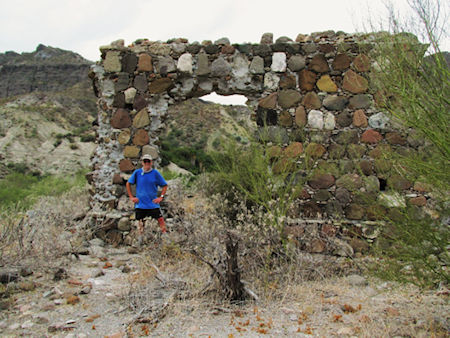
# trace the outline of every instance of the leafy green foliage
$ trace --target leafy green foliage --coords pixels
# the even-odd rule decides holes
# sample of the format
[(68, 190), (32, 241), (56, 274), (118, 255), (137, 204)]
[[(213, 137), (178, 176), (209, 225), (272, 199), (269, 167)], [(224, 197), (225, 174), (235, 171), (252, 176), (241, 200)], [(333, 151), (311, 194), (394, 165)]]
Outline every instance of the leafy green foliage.
[(32, 206), (38, 197), (43, 196), (57, 196), (69, 190), (75, 186), (82, 186), (86, 183), (83, 171), (70, 176), (66, 176), (62, 177), (58, 176), (42, 176), (42, 177), (27, 173), (27, 169), (23, 168), (21, 170), (8, 174), (4, 179), (0, 180), (0, 208), (3, 209), (16, 205), (20, 205), (19, 209), (26, 210)]
[(296, 198), (303, 187), (305, 178), (299, 164), (292, 158), (281, 156), (277, 157), (270, 154), (266, 145), (256, 142), (252, 142), (244, 146), (232, 140), (224, 146), (224, 151), (213, 155), (215, 165), (214, 171), (210, 176), (212, 184), (209, 188), (212, 193), (223, 195), (231, 207), (226, 216), (233, 218), (240, 210), (233, 210), (233, 206), (239, 206), (238, 200), (245, 200), (249, 207), (253, 206), (262, 207), (268, 216), (269, 223), (282, 234), (287, 214), (292, 202)]
[[(380, 107), (387, 110), (406, 128), (413, 128), (422, 144), (417, 150), (401, 154), (393, 152), (391, 160), (394, 164), (393, 170), (414, 182), (423, 182), (433, 187), (429, 202), (433, 211), (426, 213), (417, 211), (417, 207), (411, 206), (388, 213), (386, 220), (387, 226), (383, 228), (380, 244), (376, 251), (381, 259), (375, 267), (376, 271), (385, 271), (385, 276), (402, 281), (408, 280), (422, 286), (435, 286), (440, 282), (449, 282), (448, 264), (449, 260), (448, 247), (449, 239), (448, 221), (450, 210), (449, 194), (450, 190), (450, 136), (448, 132), (448, 122), (450, 118), (450, 75), (448, 66), (438, 44), (439, 27), (437, 27), (440, 5), (446, 6), (438, 1), (411, 0), (410, 4), (416, 15), (416, 27), (423, 28), (426, 45), (421, 44), (406, 28), (392, 10), (390, 20), (395, 34), (384, 36), (376, 45), (378, 71), (372, 73), (372, 83), (378, 87), (378, 102)], [(431, 49), (432, 55), (424, 57), (427, 48)]]

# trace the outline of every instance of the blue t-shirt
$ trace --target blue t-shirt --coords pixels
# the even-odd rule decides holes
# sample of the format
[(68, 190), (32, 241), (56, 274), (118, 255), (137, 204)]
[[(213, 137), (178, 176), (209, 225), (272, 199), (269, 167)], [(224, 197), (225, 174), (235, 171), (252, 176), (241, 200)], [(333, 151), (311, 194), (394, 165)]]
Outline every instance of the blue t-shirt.
[(160, 205), (152, 202), (153, 200), (157, 198), (158, 187), (162, 187), (167, 185), (166, 181), (159, 172), (155, 169), (145, 173), (142, 168), (141, 168), (134, 171), (128, 181), (131, 184), (136, 184), (136, 196), (139, 200), (139, 202), (135, 204), (135, 208), (144, 209), (151, 209), (160, 208)]

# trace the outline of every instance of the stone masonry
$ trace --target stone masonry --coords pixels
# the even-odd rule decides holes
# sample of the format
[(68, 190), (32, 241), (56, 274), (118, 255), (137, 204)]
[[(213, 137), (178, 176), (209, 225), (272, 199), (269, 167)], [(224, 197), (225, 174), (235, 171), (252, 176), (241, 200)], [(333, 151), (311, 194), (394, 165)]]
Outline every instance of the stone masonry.
[(117, 221), (130, 214), (129, 203), (124, 188), (124, 182), (139, 163), (139, 159), (144, 153), (158, 157), (158, 137), (163, 129), (169, 106), (192, 97), (199, 97), (214, 92), (223, 95), (241, 94), (245, 96), (259, 126), (268, 126), (268, 137), (273, 138), (274, 154), (302, 159), (306, 156), (313, 160), (312, 175), (290, 216), (299, 220), (288, 226), (288, 232), (298, 237), (305, 232), (318, 234), (315, 240), (304, 244), (311, 253), (328, 251), (326, 243), (341, 241), (335, 236), (338, 232), (344, 237), (348, 235), (350, 245), (339, 244), (330, 247), (344, 255), (365, 250), (367, 245), (357, 238), (371, 239), (376, 235), (376, 226), (380, 213), (391, 212), (393, 207), (407, 203), (427, 208), (428, 190), (421, 182), (411, 182), (397, 175), (390, 164), (382, 156), (390, 151), (418, 150), (423, 146), (423, 141), (417, 138), (413, 131), (403, 128), (386, 113), (377, 109), (375, 103), (379, 96), (370, 86), (370, 70), (375, 65), (371, 57), (371, 45), (361, 37), (329, 31), (308, 35), (299, 34), (295, 41), (283, 36), (275, 41), (270, 33), (263, 34), (260, 44), (231, 44), (227, 37), (214, 42), (190, 43), (185, 39), (176, 39), (165, 42), (139, 40), (127, 47), (119, 40), (101, 48), (101, 61), (91, 68), (99, 106), (97, 137), (98, 146), (92, 161), (93, 170), (90, 176), (93, 187), (93, 213)]

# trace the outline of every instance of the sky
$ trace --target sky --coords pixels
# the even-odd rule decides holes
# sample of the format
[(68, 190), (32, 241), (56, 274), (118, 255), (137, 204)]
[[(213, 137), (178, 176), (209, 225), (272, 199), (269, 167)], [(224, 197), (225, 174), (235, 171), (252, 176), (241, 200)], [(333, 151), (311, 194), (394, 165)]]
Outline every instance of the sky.
[[(275, 39), (281, 36), (287, 36), (294, 40), (299, 33), (306, 34), (327, 30), (342, 31), (349, 33), (368, 31), (371, 22), (378, 28), (380, 21), (387, 17), (385, 0), (222, 0), (88, 0), (0, 0), (0, 54), (6, 51), (31, 52), (40, 44), (73, 51), (92, 61), (100, 60), (99, 47), (119, 39), (124, 39), (127, 46), (139, 38), (146, 38), (152, 41), (166, 41), (172, 38), (187, 38), (190, 42), (208, 40), (214, 41), (226, 36), (233, 43), (259, 43), (263, 33), (272, 32)], [(398, 9), (403, 9), (407, 0), (392, 0)], [(443, 50), (449, 50), (448, 37)]]

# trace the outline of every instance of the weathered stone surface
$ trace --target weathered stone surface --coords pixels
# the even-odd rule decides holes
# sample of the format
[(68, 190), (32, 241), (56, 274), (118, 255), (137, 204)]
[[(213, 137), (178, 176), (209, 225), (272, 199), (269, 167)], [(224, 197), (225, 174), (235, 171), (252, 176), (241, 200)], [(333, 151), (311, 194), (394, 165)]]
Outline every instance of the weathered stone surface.
[(227, 37), (223, 37), (219, 39), (214, 42), (214, 44), (219, 45), (230, 45), (230, 41)]
[(259, 100), (258, 105), (263, 108), (270, 109), (275, 109), (276, 107), (277, 102), (278, 98), (278, 93), (274, 92), (276, 93), (272, 93), (265, 97)]
[(340, 54), (337, 54), (333, 61), (332, 66), (333, 70), (337, 71), (341, 71), (346, 69), (350, 67), (351, 61), (350, 57), (346, 54), (338, 53)]
[(413, 185), (412, 185), (411, 181), (410, 181), (402, 176), (398, 175), (393, 175), (387, 179), (387, 185), (395, 190), (400, 190), (398, 191), (410, 189)]
[(343, 81), (342, 88), (350, 92), (355, 94), (362, 93), (366, 92), (368, 88), (368, 82), (365, 78), (351, 70), (349, 70), (345, 73)]
[(386, 207), (391, 208), (405, 207), (406, 205), (405, 198), (402, 196), (397, 192), (393, 191), (388, 191), (390, 192), (381, 192), (378, 197), (378, 201), (381, 205)]
[(305, 153), (312, 158), (317, 159), (317, 158), (321, 158), (326, 152), (326, 148), (323, 145), (312, 142), (310, 143), (309, 143), (305, 149)]
[(161, 78), (155, 80), (149, 84), (149, 88), (148, 89), (151, 94), (159, 94), (167, 91), (172, 88), (174, 84), (170, 78)]
[(111, 118), (110, 122), (112, 127), (117, 129), (121, 129), (130, 127), (131, 125), (131, 118), (129, 113), (127, 109), (118, 108)]
[(345, 111), (337, 115), (336, 120), (339, 126), (342, 127), (346, 127), (350, 126), (352, 122), (352, 118), (350, 113)]
[(328, 151), (330, 158), (335, 159), (339, 159), (343, 157), (345, 153), (345, 147), (341, 145), (337, 144), (332, 144), (328, 147)]
[(362, 205), (355, 204), (351, 204), (346, 208), (345, 209), (345, 214), (348, 219), (355, 220), (359, 220), (363, 219), (365, 214), (364, 207), (360, 206)]
[(369, 156), (375, 159), (378, 159), (383, 157), (390, 153), (392, 150), (390, 146), (386, 144), (379, 144), (374, 149), (369, 152)]
[(303, 96), (302, 104), (305, 108), (310, 109), (319, 109), (322, 105), (321, 101), (319, 97), (315, 92), (311, 91), (311, 92), (306, 93), (304, 97)]
[(118, 173), (117, 173), (113, 175), (112, 183), (115, 184), (123, 184), (124, 182), (124, 181), (120, 174)]
[(316, 74), (308, 70), (304, 69), (303, 70), (299, 72), (299, 77), (298, 79), (300, 88), (305, 91), (310, 91), (314, 89), (316, 82)]
[(122, 67), (123, 71), (128, 73), (133, 74), (136, 69), (137, 64), (138, 60), (136, 55), (135, 54), (127, 53), (122, 57)]
[(418, 192), (424, 193), (426, 192), (430, 192), (433, 190), (431, 185), (423, 182), (417, 181), (414, 184), (413, 189)]
[(287, 74), (287, 75), (282, 76), (280, 80), (279, 85), (281, 89), (288, 89), (295, 88), (296, 86), (296, 78), (295, 76), (291, 74)]
[(350, 191), (356, 191), (363, 186), (363, 182), (361, 177), (359, 175), (352, 173), (354, 174), (346, 174), (340, 177), (336, 182), (336, 186), (340, 188), (344, 188)]
[(260, 137), (265, 140), (278, 144), (284, 144), (289, 142), (289, 137), (287, 133), (286, 128), (284, 128), (276, 126), (269, 126), (268, 128), (260, 129)]
[(222, 45), (220, 52), (223, 54), (230, 54), (228, 55), (234, 54), (235, 50), (235, 47), (231, 45), (224, 45), (223, 47)]
[(138, 91), (143, 93), (144, 92), (148, 89), (148, 82), (145, 75), (137, 75), (134, 80), (133, 84), (134, 86)]
[(306, 112), (304, 107), (302, 106), (300, 106), (296, 109), (295, 114), (295, 124), (300, 127), (302, 127), (306, 126)]
[[(354, 237), (350, 239), (349, 244), (353, 249), (355, 253), (363, 253), (363, 254), (368, 252), (370, 248), (369, 244), (365, 241)], [(361, 281), (361, 282), (356, 279), (349, 279), (349, 284), (354, 285), (358, 285), (363, 286), (368, 284), (365, 278), (361, 276), (355, 275), (351, 275), (356, 277), (360, 277)], [(350, 278), (351, 276), (347, 277)]]
[(288, 157), (291, 158), (298, 158), (303, 152), (303, 147), (302, 143), (298, 142), (294, 142), (292, 143), (284, 149), (283, 154)]
[(317, 174), (312, 177), (308, 182), (309, 186), (310, 186), (314, 189), (327, 189), (334, 185), (335, 183), (335, 179), (333, 175), (327, 173), (325, 174)]
[(347, 154), (350, 159), (359, 159), (363, 157), (366, 151), (366, 146), (362, 144), (349, 144), (347, 148)]
[(131, 137), (131, 133), (129, 129), (123, 129), (118, 136), (118, 140), (120, 144), (124, 145), (128, 143), (129, 142)]
[(263, 57), (265, 57), (271, 54), (272, 51), (270, 46), (263, 44), (262, 45), (258, 45), (254, 46), (253, 47), (254, 54)]
[(139, 55), (137, 70), (141, 72), (153, 72), (152, 57), (149, 55), (144, 53)]
[(328, 95), (323, 101), (323, 105), (329, 110), (338, 111), (342, 111), (345, 107), (346, 106), (348, 101), (346, 97), (335, 95)]
[(419, 206), (426, 206), (427, 204), (427, 199), (423, 196), (418, 196), (409, 199), (409, 203), (412, 205)]
[(365, 109), (370, 107), (372, 103), (371, 98), (369, 95), (365, 94), (358, 94), (352, 96), (349, 101), (349, 108), (352, 109)]
[(388, 125), (389, 121), (389, 117), (385, 115), (386, 114), (380, 112), (371, 116), (370, 117), (368, 122), (370, 127), (376, 129), (386, 129), (386, 128)]
[(324, 118), (324, 129), (327, 130), (332, 130), (335, 128), (336, 124), (335, 118), (333, 114), (329, 112), (326, 112)]
[(118, 230), (126, 232), (131, 230), (131, 222), (129, 218), (130, 217), (123, 217), (119, 220), (118, 225)]
[(121, 172), (130, 172), (134, 170), (135, 168), (131, 161), (132, 160), (126, 159), (122, 159), (119, 163), (119, 168)]
[(317, 110), (311, 110), (308, 115), (308, 125), (310, 128), (319, 129), (323, 129), (324, 123), (323, 117), (323, 113), (321, 111)]
[(159, 158), (159, 154), (157, 148), (156, 148), (153, 146), (148, 145), (144, 145), (142, 148), (142, 155), (148, 154), (149, 155), (153, 158), (151, 159), (155, 159)]
[(148, 49), (151, 55), (152, 54), (163, 56), (166, 56), (170, 54), (171, 50), (171, 49), (170, 45), (158, 42), (153, 42), (148, 48)]
[(264, 87), (270, 90), (276, 90), (278, 89), (278, 85), (280, 80), (279, 76), (273, 73), (266, 73), (264, 77)]
[(307, 42), (309, 43), (302, 44), (302, 48), (303, 50), (306, 54), (310, 54), (316, 52), (317, 50), (317, 44), (311, 42)]
[(359, 167), (363, 173), (364, 174), (367, 176), (372, 175), (373, 173), (373, 169), (372, 162), (368, 160), (361, 160), (359, 163)]
[(362, 109), (358, 109), (360, 110), (355, 111), (353, 115), (353, 125), (358, 128), (366, 128), (368, 125), (367, 117), (366, 117), (365, 113)]
[(312, 239), (310, 243), (308, 245), (308, 251), (312, 253), (322, 253), (324, 252), (326, 248), (326, 244), (325, 241), (319, 238), (314, 238), (316, 239)]
[(293, 121), (292, 117), (288, 111), (282, 111), (280, 114), (279, 120), (279, 124), (284, 127), (290, 127), (293, 125)]
[(124, 157), (129, 158), (139, 158), (140, 150), (140, 148), (136, 146), (125, 146), (124, 149), (123, 153)]
[(264, 68), (264, 60), (263, 58), (259, 56), (255, 56), (252, 60), (249, 70), (250, 70), (250, 73), (255, 74), (263, 74), (265, 73)]
[(206, 54), (202, 53), (198, 55), (197, 60), (197, 68), (195, 72), (198, 76), (204, 76), (210, 74), (211, 70), (209, 66), (208, 56)]
[(279, 106), (285, 109), (295, 106), (299, 103), (301, 99), (301, 94), (296, 90), (288, 89), (286, 90), (281, 90), (278, 95), (278, 102)]
[(386, 140), (389, 144), (396, 145), (402, 145), (402, 146), (406, 145), (406, 139), (397, 132), (390, 132), (385, 135)]
[(272, 70), (274, 72), (285, 72), (286, 70), (287, 65), (286, 62), (286, 54), (281, 52), (275, 52), (272, 57), (271, 71)]
[(138, 94), (139, 95), (136, 95), (133, 103), (133, 107), (136, 111), (140, 111), (142, 109), (147, 106), (147, 102), (145, 98), (142, 96)]
[(123, 92), (118, 92), (114, 97), (113, 103), (113, 107), (120, 108), (124, 108), (125, 106), (125, 96)]
[(370, 70), (370, 59), (367, 55), (363, 54), (359, 54), (353, 61), (353, 65), (358, 72), (366, 72)]
[(141, 146), (145, 145), (149, 143), (149, 136), (147, 131), (143, 129), (138, 129), (140, 130), (137, 130), (133, 138), (133, 144)]
[(342, 205), (344, 206), (351, 202), (351, 195), (349, 191), (347, 189), (343, 188), (338, 188), (337, 190), (336, 188), (335, 196), (336, 200)]
[(355, 130), (344, 130), (337, 135), (336, 140), (337, 143), (341, 144), (358, 143), (359, 141), (359, 136), (357, 131)]
[(324, 75), (320, 77), (316, 84), (319, 89), (319, 90), (327, 92), (337, 92), (338, 88), (329, 75)]
[[(378, 193), (380, 190), (380, 182), (377, 176), (371, 176), (371, 174), (368, 174), (368, 178), (367, 176), (364, 181), (365, 188), (368, 193), (372, 193), (373, 192)], [(370, 170), (371, 172), (373, 171), (371, 170)]]
[(194, 73), (193, 72), (193, 62), (192, 55), (189, 53), (183, 53), (179, 58), (177, 64), (177, 68), (180, 72), (190, 74)]
[(133, 119), (133, 126), (136, 128), (143, 128), (149, 125), (150, 124), (149, 113), (148, 115), (148, 110), (149, 109), (145, 108), (141, 110), (140, 110)]
[(213, 44), (209, 44), (205, 46), (204, 47), (204, 51), (208, 54), (215, 54), (219, 53), (220, 47), (220, 46)]
[(309, 68), (319, 73), (324, 73), (330, 71), (328, 63), (324, 55), (322, 54), (316, 54), (311, 60), (309, 64)]
[(269, 45), (273, 44), (273, 33), (264, 33), (261, 38), (260, 43), (263, 44)]
[(379, 142), (383, 139), (382, 135), (378, 132), (372, 129), (368, 129), (370, 130), (366, 130), (361, 136), (361, 142), (365, 143), (374, 144), (375, 144)]
[(120, 73), (119, 73), (114, 85), (115, 92), (118, 93), (116, 92), (122, 91), (128, 88), (129, 84), (129, 74), (127, 73), (122, 72)]
[(224, 77), (231, 74), (232, 67), (231, 66), (223, 57), (219, 57), (211, 63), (211, 73), (213, 76), (220, 77)]
[(134, 100), (137, 90), (135, 88), (131, 87), (124, 91), (125, 99), (125, 103), (130, 104), (131, 104), (135, 101)]
[(174, 60), (170, 57), (166, 56), (161, 56), (163, 57), (158, 57), (157, 68), (157, 72), (163, 76), (167, 76), (167, 73), (175, 72), (176, 70), (176, 64)]
[(122, 65), (120, 59), (120, 52), (118, 51), (108, 51), (106, 54), (105, 59), (103, 62), (103, 66), (105, 71), (108, 72), (120, 72), (122, 69)]
[(296, 72), (301, 70), (305, 68), (306, 62), (305, 57), (300, 55), (294, 55), (290, 57), (288, 61), (288, 67), (291, 71)]

